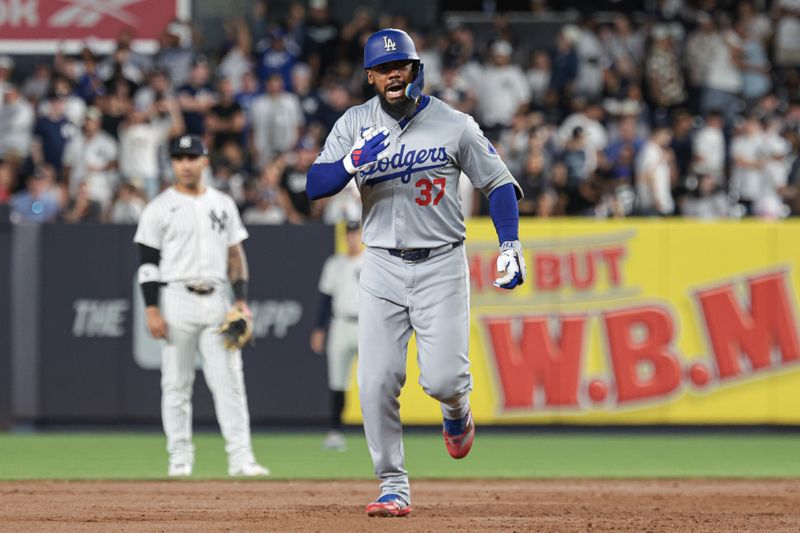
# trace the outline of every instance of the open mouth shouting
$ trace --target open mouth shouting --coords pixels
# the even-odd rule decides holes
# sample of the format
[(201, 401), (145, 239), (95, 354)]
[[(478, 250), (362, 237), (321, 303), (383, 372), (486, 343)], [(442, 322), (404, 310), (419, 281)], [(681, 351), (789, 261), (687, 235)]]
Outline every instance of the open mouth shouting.
[(406, 83), (399, 81), (391, 82), (387, 85), (385, 93), (387, 100), (391, 101), (395, 101), (405, 96), (405, 91)]

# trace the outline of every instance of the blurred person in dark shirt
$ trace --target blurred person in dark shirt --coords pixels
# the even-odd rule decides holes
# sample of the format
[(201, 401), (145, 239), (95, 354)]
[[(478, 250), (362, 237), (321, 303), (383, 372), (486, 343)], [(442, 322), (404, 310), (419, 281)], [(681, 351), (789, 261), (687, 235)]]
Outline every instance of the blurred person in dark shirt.
[(101, 223), (102, 207), (100, 203), (90, 198), (87, 181), (83, 181), (78, 184), (77, 191), (75, 195), (69, 202), (60, 217), (62, 221), (69, 223)]
[(63, 161), (64, 152), (68, 143), (77, 132), (77, 127), (68, 120), (64, 113), (65, 100), (57, 95), (52, 95), (48, 100), (48, 111), (46, 115), (39, 117), (34, 128), (34, 136), (31, 148), (34, 164), (38, 166), (46, 163), (55, 169), (58, 181), (62, 179)]
[(246, 120), (240, 105), (235, 99), (232, 82), (226, 78), (221, 78), (217, 85), (219, 100), (211, 109), (207, 116), (207, 130), (214, 135), (214, 147), (217, 151), (228, 142), (244, 142), (244, 133), (246, 125)]
[(103, 114), (102, 123), (102, 129), (107, 133), (116, 139), (119, 139), (120, 130), (120, 125), (124, 122), (133, 106), (132, 103), (131, 95), (125, 86), (117, 86), (114, 91), (98, 98), (96, 102)]
[(205, 132), (204, 117), (217, 102), (217, 96), (210, 84), (210, 69), (206, 58), (200, 56), (194, 60), (189, 81), (187, 84), (181, 86), (177, 91), (178, 99), (183, 115), (186, 134), (193, 134), (202, 136)]
[(293, 155), (293, 159), (287, 166), (283, 172), (280, 184), (281, 188), (282, 204), (287, 214), (287, 220), (293, 224), (300, 224), (310, 219), (318, 219), (321, 215), (323, 201), (312, 202), (306, 192), (307, 174), (317, 155), (316, 146), (306, 141), (299, 144)]
[(80, 55), (83, 65), (83, 72), (80, 76), (77, 83), (77, 88), (79, 96), (83, 98), (87, 105), (92, 105), (99, 96), (105, 94), (106, 88), (103, 79), (98, 70), (98, 58), (89, 47), (85, 47)]
[(548, 217), (554, 214), (558, 197), (554, 186), (551, 181), (546, 162), (546, 157), (542, 151), (531, 151), (526, 158), (519, 182), (524, 194), (524, 198), (519, 204), (520, 216), (529, 216)]
[(374, 30), (374, 26), (372, 12), (370, 8), (365, 6), (356, 7), (350, 19), (341, 29), (340, 37), (342, 52), (342, 57), (353, 63), (359, 64), (363, 59), (363, 50), (366, 40)]
[(566, 169), (566, 178), (565, 191), (567, 198), (566, 215), (591, 215), (594, 208), (599, 198), (596, 188), (587, 171), (587, 163), (585, 147), (586, 140), (584, 131), (582, 127), (575, 127), (571, 138), (567, 141), (561, 154), (560, 159)]
[(306, 60), (319, 78), (324, 75), (335, 60), (338, 54), (339, 26), (331, 19), (328, 7), (328, 0), (310, 0), (305, 29), (305, 46), (302, 57)]

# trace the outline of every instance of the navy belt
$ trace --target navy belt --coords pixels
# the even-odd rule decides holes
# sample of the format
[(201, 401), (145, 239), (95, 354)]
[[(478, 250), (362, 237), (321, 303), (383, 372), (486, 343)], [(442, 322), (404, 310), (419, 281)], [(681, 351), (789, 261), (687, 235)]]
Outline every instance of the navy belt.
[(399, 249), (387, 249), (390, 255), (401, 258), (405, 263), (415, 263), (429, 258), (432, 251), (441, 249), (445, 251), (459, 247), (463, 244), (463, 240), (458, 242), (436, 248)]
[(212, 294), (216, 288), (214, 286), (196, 285), (191, 285), (187, 284), (185, 286), (188, 291), (198, 295), (202, 295), (203, 296)]

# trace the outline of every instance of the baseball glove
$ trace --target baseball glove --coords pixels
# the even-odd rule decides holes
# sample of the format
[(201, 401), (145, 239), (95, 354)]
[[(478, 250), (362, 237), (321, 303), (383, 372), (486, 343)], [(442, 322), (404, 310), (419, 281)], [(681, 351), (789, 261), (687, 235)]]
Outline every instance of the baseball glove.
[(241, 349), (252, 337), (253, 333), (253, 328), (252, 319), (247, 315), (238, 309), (234, 308), (229, 310), (224, 321), (217, 331), (223, 338), (223, 343), (226, 349), (231, 350)]

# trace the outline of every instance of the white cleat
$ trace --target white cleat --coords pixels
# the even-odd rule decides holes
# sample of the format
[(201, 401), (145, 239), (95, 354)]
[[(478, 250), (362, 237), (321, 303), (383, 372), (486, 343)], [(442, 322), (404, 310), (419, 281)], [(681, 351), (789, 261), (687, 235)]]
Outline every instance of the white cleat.
[(229, 467), (227, 475), (232, 476), (257, 477), (270, 475), (270, 470), (267, 468), (255, 462), (249, 462), (233, 467)]
[(170, 464), (168, 470), (168, 477), (188, 477), (192, 475), (192, 465), (187, 463), (178, 463), (176, 464)]
[(334, 451), (338, 451), (342, 452), (347, 450), (346, 440), (344, 434), (340, 431), (332, 430), (327, 433), (322, 446), (324, 450)]

